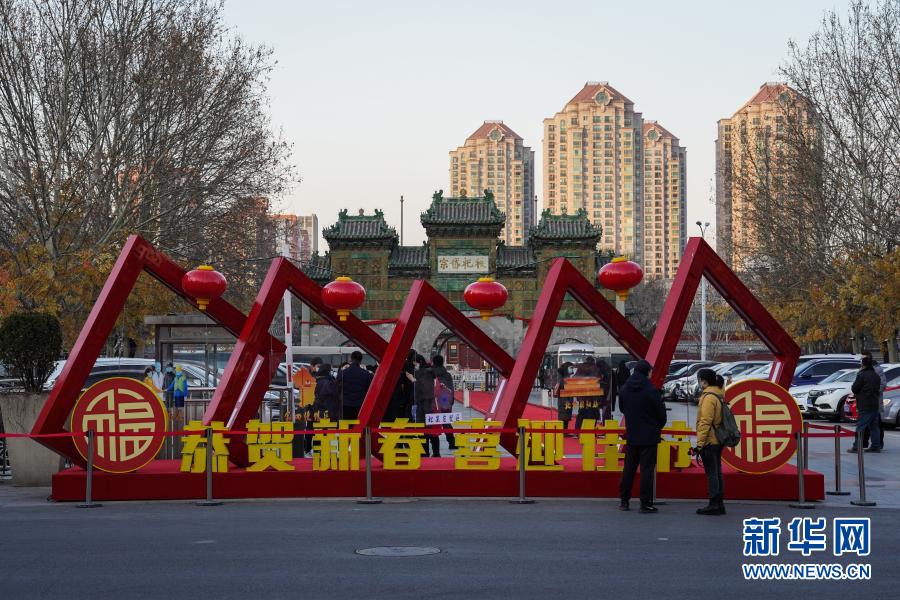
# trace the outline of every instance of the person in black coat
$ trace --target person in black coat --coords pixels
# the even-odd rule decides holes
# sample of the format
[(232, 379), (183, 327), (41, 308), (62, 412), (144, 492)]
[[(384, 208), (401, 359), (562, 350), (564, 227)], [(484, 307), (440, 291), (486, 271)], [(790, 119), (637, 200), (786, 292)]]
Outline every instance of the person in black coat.
[(413, 402), (413, 384), (412, 380), (415, 369), (415, 350), (410, 350), (405, 361), (391, 397), (391, 400), (385, 416), (385, 421), (392, 421), (403, 418), (410, 419)]
[(630, 371), (625, 360), (621, 360), (616, 370), (612, 372), (612, 375), (610, 389), (610, 405), (611, 411), (615, 412), (620, 390), (630, 376)]
[[(437, 355), (432, 358), (432, 368), (436, 381), (440, 383), (450, 394), (449, 398), (450, 407), (441, 406), (439, 402), (436, 402), (435, 408), (443, 413), (451, 413), (454, 400), (455, 388), (451, 373), (444, 367), (444, 357), (441, 355)], [(456, 450), (455, 440), (455, 436), (452, 430), (452, 425), (446, 423), (443, 427), (451, 430), (445, 434), (448, 444), (450, 450)]]
[(358, 418), (359, 411), (373, 378), (373, 374), (361, 366), (362, 356), (361, 351), (353, 351), (351, 355), (351, 362), (347, 367), (339, 371), (337, 378), (342, 405), (342, 418), (346, 420), (353, 420)]
[(314, 405), (317, 412), (321, 415), (322, 411), (326, 411), (329, 419), (336, 422), (341, 418), (341, 407), (334, 379), (331, 373), (331, 364), (321, 364), (316, 375), (316, 384), (314, 392)]
[(857, 444), (860, 435), (868, 428), (872, 445), (864, 451), (871, 452), (881, 452), (880, 415), (881, 378), (874, 368), (873, 357), (864, 355), (861, 362), (861, 368), (856, 377), (851, 389), (856, 398), (858, 415), (856, 431), (857, 435), (852, 446), (847, 452), (854, 453), (858, 451)]
[[(416, 415), (415, 421), (424, 424), (426, 415), (436, 412), (434, 390), (435, 374), (433, 369), (422, 355), (417, 355), (416, 359), (417, 367), (413, 375)], [(439, 436), (425, 434), (426, 441), (424, 457), (441, 457), (440, 451)]]
[(620, 391), (619, 405), (625, 417), (626, 439), (624, 466), (620, 487), (620, 510), (628, 510), (632, 485), (639, 464), (641, 469), (640, 489), (641, 513), (654, 513), (659, 510), (652, 503), (653, 481), (657, 458), (657, 447), (661, 437), (661, 431), (667, 420), (666, 410), (659, 391), (653, 386), (648, 378), (652, 367), (647, 361), (641, 360), (634, 366), (634, 371)]

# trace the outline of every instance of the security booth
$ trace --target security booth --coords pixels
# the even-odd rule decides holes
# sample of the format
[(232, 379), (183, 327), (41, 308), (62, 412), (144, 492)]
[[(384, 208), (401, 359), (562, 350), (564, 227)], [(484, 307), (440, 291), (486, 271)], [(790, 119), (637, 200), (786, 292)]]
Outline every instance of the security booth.
[(144, 318), (145, 325), (152, 327), (155, 347), (154, 358), (164, 366), (169, 363), (175, 363), (195, 365), (200, 369), (203, 376), (198, 383), (205, 387), (214, 387), (219, 378), (219, 374), (225, 367), (236, 342), (236, 338), (204, 314), (192, 313), (184, 314), (150, 315)]

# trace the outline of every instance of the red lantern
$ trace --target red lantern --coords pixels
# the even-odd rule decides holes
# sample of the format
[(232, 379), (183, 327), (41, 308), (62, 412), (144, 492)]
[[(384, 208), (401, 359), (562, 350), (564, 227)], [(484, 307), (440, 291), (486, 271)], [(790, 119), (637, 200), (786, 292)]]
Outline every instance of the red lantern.
[(227, 281), (225, 277), (211, 266), (205, 265), (201, 265), (185, 274), (182, 279), (182, 290), (196, 299), (198, 308), (203, 312), (206, 308), (211, 300), (218, 298), (223, 294), (227, 286)]
[(345, 321), (351, 311), (360, 307), (365, 300), (366, 296), (365, 288), (347, 276), (340, 276), (325, 286), (322, 291), (322, 300), (326, 306), (336, 311), (339, 316), (339, 321)]
[(482, 319), (486, 320), (492, 315), (494, 310), (504, 305), (508, 297), (508, 291), (504, 286), (490, 277), (481, 277), (477, 281), (468, 285), (464, 292), (464, 298), (467, 304), (473, 308), (478, 310)]
[(598, 281), (602, 287), (615, 291), (620, 301), (625, 301), (629, 294), (630, 289), (636, 286), (642, 280), (643, 272), (641, 268), (638, 264), (623, 257), (615, 257), (612, 261), (601, 268), (598, 274)]

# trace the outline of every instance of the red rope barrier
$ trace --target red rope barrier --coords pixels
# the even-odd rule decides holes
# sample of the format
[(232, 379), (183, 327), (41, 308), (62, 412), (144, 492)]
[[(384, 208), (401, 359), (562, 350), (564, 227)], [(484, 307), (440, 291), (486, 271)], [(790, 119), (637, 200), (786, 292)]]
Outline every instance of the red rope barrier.
[[(435, 435), (446, 434), (515, 434), (519, 432), (519, 428), (483, 428), (475, 429), (438, 426), (420, 428), (372, 428), (372, 433), (394, 433)], [(315, 435), (328, 434), (361, 435), (365, 433), (364, 429), (338, 429), (323, 428), (310, 430), (277, 430), (273, 431), (223, 430), (214, 429), (212, 433), (236, 437), (250, 435)], [(579, 435), (583, 434), (600, 436), (611, 433), (622, 434), (626, 433), (625, 428), (593, 429), (567, 429), (525, 428), (526, 433)], [(173, 437), (205, 434), (205, 429), (189, 431), (145, 432), (94, 432), (99, 437)], [(46, 434), (12, 433), (0, 433), (0, 438), (32, 438), (36, 439), (49, 438), (74, 437), (79, 434), (70, 432)], [(808, 432), (800, 437), (816, 438), (855, 437), (857, 432), (844, 428), (840, 428), (840, 433), (828, 432), (818, 433)], [(793, 438), (796, 434), (787, 432), (776, 432), (762, 433), (742, 432), (742, 438)], [(689, 430), (663, 429), (661, 434), (695, 437), (697, 432)]]

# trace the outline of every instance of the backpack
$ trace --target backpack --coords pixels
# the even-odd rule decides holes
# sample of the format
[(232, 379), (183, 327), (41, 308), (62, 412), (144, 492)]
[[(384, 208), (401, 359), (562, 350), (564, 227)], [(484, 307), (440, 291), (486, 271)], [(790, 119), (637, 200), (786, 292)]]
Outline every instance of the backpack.
[(718, 425), (713, 424), (713, 429), (720, 444), (726, 447), (735, 447), (740, 443), (741, 437), (740, 431), (733, 413), (723, 397), (717, 394), (710, 394), (717, 398), (721, 407), (722, 413), (721, 423)]
[(436, 377), (434, 384), (434, 388), (435, 406), (438, 411), (448, 411), (452, 410), (454, 400), (452, 390), (439, 380)]

